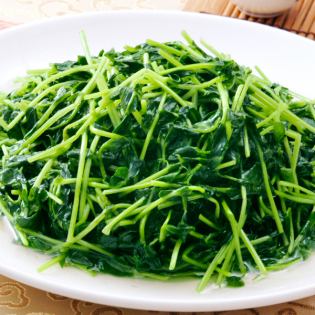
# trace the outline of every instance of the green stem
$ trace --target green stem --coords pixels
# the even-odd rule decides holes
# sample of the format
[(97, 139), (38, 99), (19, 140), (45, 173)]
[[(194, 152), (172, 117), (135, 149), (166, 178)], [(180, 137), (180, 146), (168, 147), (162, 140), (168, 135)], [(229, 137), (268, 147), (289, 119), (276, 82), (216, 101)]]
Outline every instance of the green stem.
[(222, 204), (225, 214), (230, 223), (233, 234), (233, 239), (235, 247), (237, 258), (239, 263), (240, 271), (244, 273), (246, 269), (243, 261), (240, 244), (239, 237), (240, 239), (239, 231), (240, 229), (238, 224), (234, 216), (234, 215), (225, 201), (223, 201)]
[(147, 134), (140, 156), (140, 160), (144, 160), (148, 147), (153, 136), (153, 133), (158, 122), (160, 113), (162, 110), (165, 103), (166, 98), (166, 94), (165, 93), (161, 99), (161, 100), (154, 118), (152, 123)]
[(287, 245), (287, 241), (285, 236), (283, 227), (279, 214), (278, 210), (273, 197), (272, 194), (271, 188), (266, 165), (261, 147), (258, 143), (259, 142), (256, 142), (256, 146), (260, 162), (261, 162), (261, 166), (263, 178), (264, 183), (267, 196), (272, 212), (277, 228), (278, 232), (283, 235), (284, 235), (284, 241)]
[(91, 165), (92, 167), (92, 160), (91, 156), (95, 153), (96, 148), (99, 141), (99, 136), (95, 136), (91, 144), (89, 152), (89, 156), (85, 163), (83, 176), (82, 181), (82, 186), (79, 205), (79, 221), (85, 222), (87, 218), (89, 212), (88, 211), (84, 212), (86, 208), (87, 193), (89, 180)]
[(243, 242), (247, 248), (256, 264), (261, 273), (266, 273), (266, 269), (264, 265), (256, 251), (253, 245), (243, 230), (240, 231), (240, 236)]
[[(108, 102), (108, 99), (104, 98), (103, 97), (102, 104), (106, 105), (111, 120), (114, 127), (117, 127), (120, 123), (120, 116), (112, 102)], [(87, 43), (87, 39), (85, 34), (82, 30), (80, 34), (81, 36), (81, 41), (83, 48), (85, 52), (86, 58), (89, 65), (92, 66), (93, 62), (91, 57), (89, 48)], [(96, 74), (96, 83), (98, 88), (100, 92), (106, 92), (108, 91), (108, 87), (103, 75), (100, 72)], [(95, 74), (95, 72), (92, 68), (90, 73)], [(105, 62), (108, 62), (107, 58)]]
[(76, 180), (74, 199), (72, 209), (69, 227), (68, 230), (67, 241), (72, 241), (72, 240), (74, 236), (75, 227), (77, 219), (79, 208), (80, 196), (83, 176), (85, 161), (87, 153), (87, 147), (88, 137), (86, 133), (85, 132), (82, 136), (80, 152), (80, 156), (77, 173), (77, 182)]
[(125, 209), (118, 215), (111, 220), (103, 229), (102, 232), (106, 235), (110, 235), (112, 229), (121, 221), (127, 217), (144, 202), (145, 198), (143, 197), (140, 199), (132, 205)]
[(197, 291), (200, 292), (204, 290), (208, 284), (210, 280), (213, 273), (218, 265), (222, 262), (226, 255), (228, 248), (229, 248), (227, 244), (226, 244), (221, 247), (221, 248), (211, 262), (208, 267), (202, 279), (197, 288)]
[(175, 269), (178, 257), (181, 245), (182, 245), (182, 239), (181, 241), (180, 239), (176, 241), (171, 257), (169, 266), (169, 270), (173, 270)]

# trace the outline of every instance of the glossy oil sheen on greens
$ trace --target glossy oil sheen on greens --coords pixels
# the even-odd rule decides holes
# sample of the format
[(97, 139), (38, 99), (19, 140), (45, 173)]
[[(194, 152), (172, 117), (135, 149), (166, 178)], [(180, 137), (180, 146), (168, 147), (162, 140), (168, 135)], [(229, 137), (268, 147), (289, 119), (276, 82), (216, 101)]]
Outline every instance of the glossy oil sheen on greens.
[(73, 61), (52, 64), (49, 68), (29, 71), (27, 76), (19, 80), (18, 87), (13, 92), (0, 94), (0, 144), (1, 148), (0, 191), (0, 210), (13, 227), (21, 244), (46, 253), (53, 258), (41, 270), (55, 263), (74, 266), (90, 271), (127, 276), (142, 276), (162, 280), (178, 277), (200, 277), (199, 290), (203, 290), (210, 281), (220, 285), (241, 286), (245, 275), (252, 271), (265, 275), (267, 271), (281, 269), (304, 259), (313, 251), (315, 236), (315, 113), (314, 102), (296, 94), (277, 84), (272, 84), (258, 68), (258, 76), (202, 41), (200, 47), (184, 32), (184, 40), (163, 43), (150, 40), (135, 47), (127, 46), (124, 51), (101, 51), (98, 56), (91, 56), (83, 33), (81, 39), (86, 54)]

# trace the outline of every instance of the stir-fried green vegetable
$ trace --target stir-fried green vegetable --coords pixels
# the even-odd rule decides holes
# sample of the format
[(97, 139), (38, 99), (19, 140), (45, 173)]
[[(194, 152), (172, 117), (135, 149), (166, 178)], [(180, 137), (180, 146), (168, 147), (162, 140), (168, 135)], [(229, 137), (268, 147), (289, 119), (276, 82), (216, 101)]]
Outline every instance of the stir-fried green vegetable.
[(0, 177), (0, 208), (14, 228), (21, 243), (54, 256), (41, 270), (55, 263), (75, 266), (93, 272), (103, 272), (121, 275), (140, 275), (158, 279), (188, 276), (202, 277), (198, 289), (203, 290), (211, 280), (219, 284), (238, 286), (243, 284), (242, 278), (249, 271), (257, 270), (263, 274), (270, 270), (277, 270), (304, 259), (312, 250), (315, 239), (315, 108), (313, 102), (269, 81), (262, 73), (259, 77), (202, 41), (202, 49), (184, 32), (185, 43), (178, 41), (162, 43), (151, 40), (136, 47), (126, 47), (124, 51), (101, 51), (97, 57), (91, 56), (83, 33), (82, 40), (86, 55), (77, 60), (54, 64), (49, 69), (31, 70), (14, 92), (0, 95), (0, 138), (2, 159)]

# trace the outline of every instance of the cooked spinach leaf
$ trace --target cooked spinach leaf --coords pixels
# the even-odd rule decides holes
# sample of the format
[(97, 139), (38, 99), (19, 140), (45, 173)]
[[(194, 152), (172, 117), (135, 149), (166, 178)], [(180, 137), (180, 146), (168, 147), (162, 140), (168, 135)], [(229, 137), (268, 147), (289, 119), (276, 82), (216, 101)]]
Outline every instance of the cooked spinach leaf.
[(203, 290), (210, 281), (235, 287), (244, 285), (243, 277), (250, 271), (256, 270), (262, 273), (283, 268), (310, 255), (315, 243), (315, 102), (297, 95), (281, 85), (271, 83), (264, 75), (259, 76), (203, 42), (201, 48), (184, 32), (185, 42), (177, 41), (162, 43), (151, 40), (134, 47), (127, 46), (123, 51), (101, 51), (98, 56), (91, 56), (83, 33), (82, 40), (86, 54), (75, 61), (53, 64), (47, 69), (30, 71), (15, 91), (1, 95), (0, 104), (1, 165), (0, 170), (0, 209), (16, 231), (21, 244), (54, 256), (41, 270), (54, 263), (77, 266), (88, 271), (130, 276), (140, 275), (157, 279), (189, 276), (202, 277), (198, 289)]

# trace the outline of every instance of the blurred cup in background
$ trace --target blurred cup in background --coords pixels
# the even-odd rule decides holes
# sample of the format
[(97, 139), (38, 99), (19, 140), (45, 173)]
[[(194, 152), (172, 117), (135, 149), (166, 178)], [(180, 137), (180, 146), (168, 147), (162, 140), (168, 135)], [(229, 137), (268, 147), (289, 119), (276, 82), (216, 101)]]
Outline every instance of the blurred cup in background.
[(291, 8), (295, 4), (296, 0), (230, 0), (237, 5), (239, 9), (249, 15), (257, 17), (273, 17), (281, 14), (285, 12)]

